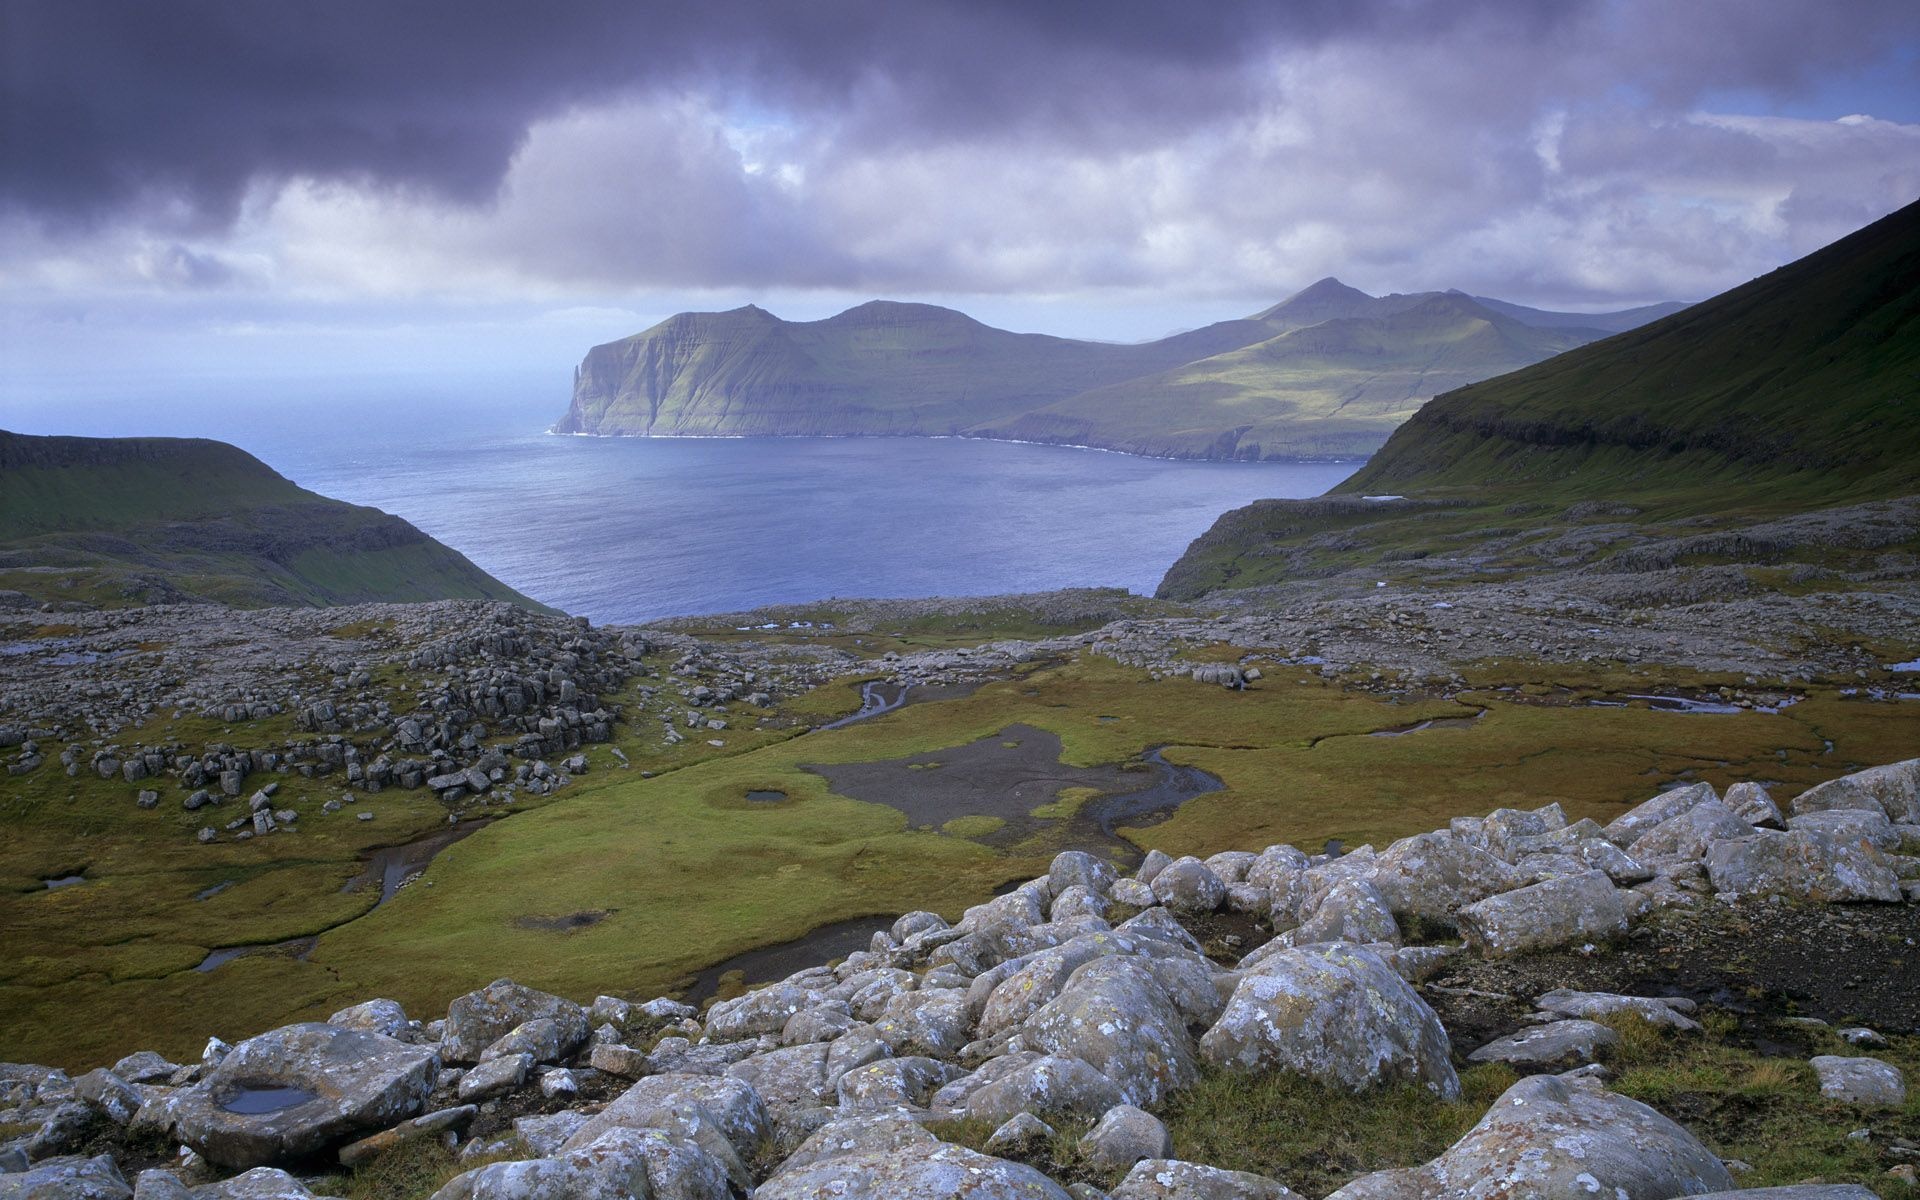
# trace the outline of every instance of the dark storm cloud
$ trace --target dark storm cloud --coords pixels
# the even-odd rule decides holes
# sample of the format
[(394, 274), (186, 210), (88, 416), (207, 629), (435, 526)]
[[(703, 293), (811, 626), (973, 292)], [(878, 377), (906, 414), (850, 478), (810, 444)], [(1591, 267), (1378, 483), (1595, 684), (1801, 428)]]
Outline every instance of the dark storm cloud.
[[(384, 0), (183, 0), (148, 4), (103, 0), (6, 0), (1, 6), (0, 199), (47, 219), (83, 222), (138, 203), (184, 227), (229, 223), (249, 182), (297, 177), (413, 187), (458, 202), (490, 197), (531, 123), (581, 105), (681, 88), (728, 92), (735, 103), (773, 106), (844, 124), (846, 136), (870, 142), (1027, 129), (1095, 144), (1206, 119), (1245, 100), (1245, 69), (1277, 43), (1298, 47), (1334, 37), (1429, 37), (1476, 17), (1474, 6), (1371, 0), (1217, 0), (1200, 6), (1141, 0), (1071, 3), (989, 0), (972, 3), (901, 3), (896, 0), (716, 0), (670, 3), (476, 1), (421, 5)], [(1499, 6), (1541, 30), (1553, 27), (1572, 5)]]

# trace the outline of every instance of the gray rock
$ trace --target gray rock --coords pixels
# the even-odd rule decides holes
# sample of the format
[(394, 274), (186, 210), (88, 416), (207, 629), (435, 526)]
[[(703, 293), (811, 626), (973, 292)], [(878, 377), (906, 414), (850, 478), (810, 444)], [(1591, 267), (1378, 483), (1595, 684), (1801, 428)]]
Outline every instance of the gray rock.
[(135, 1084), (154, 1083), (169, 1080), (181, 1067), (153, 1051), (138, 1051), (117, 1061), (111, 1068), (113, 1074), (129, 1083)]
[[(318, 1023), (304, 1023), (272, 1031), (236, 1045), (195, 1086), (175, 1094), (169, 1104), (176, 1137), (213, 1163), (236, 1170), (302, 1158), (323, 1151), (366, 1130), (383, 1128), (415, 1114), (432, 1089), (439, 1067), (439, 1056), (430, 1048), (410, 1045), (375, 1034)], [(228, 1110), (235, 1097), (263, 1088), (286, 1088), (312, 1097), (269, 1112), (250, 1114)]]
[(1487, 851), (1445, 832), (1435, 832), (1402, 839), (1379, 855), (1368, 879), (1396, 918), (1410, 917), (1451, 926), (1453, 913), (1462, 906), (1520, 886), (1511, 866)]
[(1784, 823), (1781, 812), (1764, 785), (1756, 782), (1738, 782), (1729, 787), (1722, 802), (1742, 820), (1751, 826), (1779, 827)]
[(1171, 910), (1205, 914), (1217, 910), (1225, 899), (1225, 883), (1198, 858), (1187, 856), (1172, 862), (1156, 874), (1151, 883), (1155, 897)]
[(526, 1054), (536, 1063), (553, 1063), (565, 1059), (575, 1047), (566, 1040), (578, 1026), (566, 1027), (552, 1018), (542, 1017), (517, 1025), (488, 1046), (480, 1055), (482, 1063), (498, 1058)]
[(106, 1069), (96, 1069), (74, 1079), (74, 1090), (79, 1099), (117, 1125), (124, 1126), (130, 1124), (143, 1103), (143, 1096), (128, 1083)]
[(708, 1012), (706, 1022), (708, 1036), (718, 1040), (735, 1040), (769, 1033), (778, 1034), (794, 1015), (818, 1002), (819, 993), (791, 983), (781, 981), (732, 1000), (715, 1004)]
[(1066, 851), (1056, 855), (1050, 866), (1048, 876), (1050, 894), (1056, 898), (1070, 887), (1083, 887), (1097, 895), (1106, 895), (1118, 877), (1118, 873), (1110, 863), (1084, 851)]
[(1876, 1058), (1821, 1055), (1810, 1060), (1818, 1076), (1822, 1096), (1862, 1107), (1899, 1107), (1906, 1102), (1906, 1088), (1903, 1075), (1897, 1067)]
[(1277, 1182), (1257, 1174), (1231, 1171), (1205, 1165), (1157, 1157), (1137, 1163), (1109, 1196), (1109, 1200), (1297, 1200), (1296, 1194)]
[(1844, 809), (1878, 810), (1891, 821), (1901, 823), (1920, 823), (1920, 757), (1871, 768), (1819, 784), (1800, 794), (1792, 803), (1795, 814)]
[(570, 1109), (551, 1114), (518, 1117), (513, 1122), (513, 1131), (524, 1146), (536, 1157), (550, 1157), (561, 1151), (567, 1141), (576, 1134), (589, 1118), (584, 1114)]
[(1811, 829), (1787, 831), (1756, 830), (1753, 837), (1713, 845), (1703, 862), (1714, 892), (1739, 896), (1779, 895), (1797, 899), (1824, 902), (1876, 901), (1899, 902), (1902, 896), (1898, 877), (1885, 854), (1868, 843), (1841, 841)]
[(784, 1109), (820, 1107), (834, 1093), (826, 1075), (827, 1046), (821, 1042), (779, 1049), (751, 1056), (727, 1068), (725, 1074), (750, 1085), (777, 1120)]
[(1875, 1192), (1856, 1184), (1813, 1184), (1809, 1183), (1711, 1193), (1692, 1198), (1692, 1200), (1880, 1200)]
[(449, 1062), (466, 1063), (478, 1062), (482, 1053), (499, 1038), (526, 1022), (542, 1018), (552, 1019), (558, 1024), (567, 1053), (584, 1044), (591, 1030), (583, 1009), (572, 1001), (514, 983), (511, 979), (499, 979), (480, 990), (458, 998), (450, 1005), (440, 1049)]
[(1025, 1152), (1055, 1136), (1056, 1131), (1044, 1121), (1029, 1112), (1022, 1111), (1014, 1115), (995, 1130), (986, 1141), (985, 1148), (990, 1152), (1001, 1154)]
[(1196, 1082), (1199, 1074), (1185, 1020), (1150, 967), (1132, 957), (1102, 957), (1078, 967), (1057, 997), (1026, 1020), (1020, 1038), (1030, 1048), (1082, 1060), (1120, 1085), (1123, 1101), (1143, 1105), (1156, 1104), (1173, 1091)]
[(1600, 1019), (1615, 1015), (1630, 1014), (1659, 1027), (1685, 1032), (1697, 1032), (1702, 1027), (1686, 1015), (1696, 1010), (1694, 1002), (1681, 997), (1653, 998), (1604, 993), (1557, 989), (1540, 995), (1534, 1003), (1540, 1011), (1571, 1018)]
[(1642, 861), (1658, 857), (1701, 858), (1709, 847), (1718, 842), (1752, 836), (1753, 827), (1716, 799), (1704, 799), (1676, 816), (1645, 831), (1626, 847), (1628, 854)]
[(1630, 845), (1647, 831), (1683, 813), (1697, 804), (1717, 797), (1711, 784), (1700, 783), (1673, 788), (1635, 807), (1608, 824), (1604, 830), (1604, 836), (1623, 848)]
[(1364, 879), (1344, 879), (1334, 885), (1298, 927), (1282, 935), (1283, 945), (1294, 946), (1334, 942), (1358, 944), (1400, 942), (1400, 931), (1388, 902), (1378, 889)]
[(402, 1039), (410, 1030), (410, 1022), (403, 1008), (398, 1002), (388, 999), (374, 999), (339, 1010), (326, 1019), (328, 1024), (378, 1034), (391, 1038)]
[(433, 1200), (633, 1200), (642, 1196), (665, 1200), (728, 1200), (740, 1193), (726, 1163), (714, 1158), (706, 1149), (658, 1129), (611, 1128), (589, 1145), (564, 1151), (554, 1157), (491, 1164), (460, 1175), (434, 1194)]
[(1108, 905), (1108, 899), (1084, 886), (1075, 885), (1064, 889), (1055, 896), (1049, 911), (1050, 921), (1071, 920), (1090, 917), (1104, 918)]
[[(847, 1130), (838, 1122), (816, 1133), (794, 1158), (805, 1158), (797, 1165), (792, 1159), (754, 1192), (756, 1200), (819, 1200), (823, 1197), (866, 1197), (906, 1200), (1071, 1200), (1063, 1189), (1032, 1168), (942, 1142), (907, 1121), (874, 1124), (868, 1131)], [(834, 1153), (835, 1143), (849, 1143), (848, 1148)]]
[(1609, 1092), (1593, 1082), (1539, 1074), (1522, 1080), (1500, 1097), (1477, 1125), (1438, 1158), (1412, 1170), (1366, 1176), (1332, 1194), (1340, 1200), (1442, 1200), (1493, 1200), (1504, 1197), (1631, 1197), (1635, 1200), (1654, 1200), (1731, 1189), (1734, 1181), (1720, 1161), (1684, 1129), (1643, 1104)]
[(1787, 824), (1790, 831), (1807, 831), (1827, 836), (1843, 844), (1865, 842), (1882, 850), (1895, 850), (1901, 845), (1901, 835), (1883, 813), (1861, 809), (1836, 809), (1799, 814), (1788, 819)]
[(532, 1055), (524, 1053), (516, 1053), (496, 1057), (471, 1068), (461, 1077), (457, 1091), (461, 1103), (475, 1103), (496, 1097), (520, 1088), (526, 1083), (533, 1065)]
[(1504, 956), (1589, 941), (1599, 942), (1624, 935), (1628, 927), (1628, 902), (1604, 872), (1590, 871), (1577, 875), (1550, 880), (1461, 907), (1456, 918), (1461, 934), (1470, 948), (1482, 954)]
[(414, 1118), (342, 1147), (337, 1155), (341, 1165), (351, 1169), (370, 1161), (408, 1142), (464, 1128), (473, 1121), (479, 1110), (472, 1104), (438, 1110)]
[(959, 1067), (931, 1058), (916, 1056), (877, 1061), (846, 1071), (833, 1084), (841, 1109), (851, 1111), (926, 1106), (935, 1092), (964, 1073)]
[(1158, 903), (1151, 886), (1136, 879), (1121, 879), (1115, 881), (1110, 892), (1112, 899), (1118, 903), (1138, 908), (1150, 908)]
[(742, 1080), (720, 1076), (664, 1074), (640, 1080), (583, 1126), (566, 1144), (567, 1150), (586, 1148), (606, 1131), (618, 1128), (675, 1128), (680, 1117), (692, 1116), (712, 1125), (741, 1157), (752, 1156), (773, 1130), (767, 1108), (753, 1087)]
[(1172, 857), (1157, 849), (1147, 851), (1134, 877), (1140, 882), (1151, 885), (1158, 874), (1174, 861)]
[(1076, 1057), (1048, 1055), (1010, 1062), (1011, 1070), (991, 1072), (995, 1078), (965, 1095), (964, 1104), (967, 1117), (984, 1121), (1005, 1121), (1024, 1111), (1040, 1115), (1094, 1117), (1124, 1100), (1118, 1083)]
[(102, 1154), (91, 1158), (82, 1156), (59, 1156), (39, 1161), (22, 1173), (0, 1174), (0, 1200), (128, 1200), (133, 1194), (110, 1154)]
[(1618, 1043), (1618, 1035), (1609, 1027), (1589, 1020), (1565, 1019), (1519, 1031), (1486, 1044), (1467, 1056), (1471, 1062), (1504, 1062), (1522, 1073), (1554, 1072), (1597, 1061), (1602, 1050)]
[(1079, 1142), (1078, 1147), (1085, 1160), (1101, 1171), (1121, 1171), (1144, 1159), (1164, 1159), (1172, 1154), (1173, 1146), (1169, 1131), (1156, 1117), (1130, 1104), (1121, 1104), (1110, 1108)]
[(1449, 1100), (1460, 1095), (1460, 1083), (1449, 1060), (1450, 1042), (1434, 1011), (1379, 955), (1357, 946), (1334, 944), (1288, 950), (1265, 960), (1239, 981), (1221, 1017), (1200, 1041), (1201, 1054), (1208, 1062), (1245, 1073), (1285, 1069), (1353, 1092), (1391, 1083), (1418, 1084)]

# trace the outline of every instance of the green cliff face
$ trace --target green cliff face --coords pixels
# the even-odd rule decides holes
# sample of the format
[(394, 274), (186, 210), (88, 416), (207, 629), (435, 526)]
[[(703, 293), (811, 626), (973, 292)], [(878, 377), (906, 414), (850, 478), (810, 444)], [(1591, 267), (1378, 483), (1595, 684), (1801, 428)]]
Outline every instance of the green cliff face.
[(0, 432), (0, 592), (13, 593), (13, 602), (73, 602), (102, 607), (159, 602), (215, 602), (245, 607), (468, 598), (496, 599), (540, 607), (397, 516), (306, 492), (236, 446), (204, 439), (39, 437)]
[[(1881, 500), (1920, 493), (1920, 204), (1914, 204), (1795, 263), (1673, 315), (1514, 372), (1440, 395), (1401, 425), (1368, 464), (1326, 498), (1304, 501), (1264, 501), (1224, 514), (1167, 573), (1159, 594), (1184, 600), (1224, 587), (1258, 586), (1311, 574), (1460, 553), (1480, 541), (1537, 525), (1548, 542), (1563, 522), (1589, 514), (1694, 528), (1732, 518), (1763, 520), (1829, 506)], [(1364, 496), (1398, 496), (1405, 500), (1369, 503)]]
[[(1575, 316), (1507, 306), (1515, 315), (1498, 313), (1457, 292), (1375, 298), (1327, 279), (1260, 314), (1137, 345), (1090, 342), (996, 330), (951, 309), (876, 301), (818, 322), (786, 322), (754, 306), (723, 313), (683, 313), (637, 335), (590, 350), (577, 373), (572, 405), (555, 432), (613, 435), (958, 435), (1068, 443), (1174, 457), (1265, 458), (1363, 455), (1379, 447), (1391, 429), (1439, 390), (1524, 365), (1603, 335), (1603, 329), (1571, 326)], [(1593, 318), (1603, 328), (1620, 318), (1611, 313)]]

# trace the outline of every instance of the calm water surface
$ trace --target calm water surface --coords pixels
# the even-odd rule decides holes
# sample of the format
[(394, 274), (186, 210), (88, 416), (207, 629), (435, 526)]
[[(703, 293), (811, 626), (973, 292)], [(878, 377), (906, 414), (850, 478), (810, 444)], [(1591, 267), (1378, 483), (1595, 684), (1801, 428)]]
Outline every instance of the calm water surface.
[(292, 451), (274, 464), (310, 489), (400, 514), (513, 586), (547, 603), (610, 624), (824, 598), (1003, 593), (1086, 585), (1119, 586), (1150, 594), (1169, 564), (1223, 511), (1259, 497), (1318, 495), (1352, 472), (1354, 464), (1232, 464), (1169, 462), (1093, 451), (952, 439), (608, 439), (505, 433), (473, 436), (420, 453)]
[(212, 436), (237, 443), (309, 489), (401, 515), (528, 595), (599, 622), (615, 623), (828, 598), (989, 594), (1082, 586), (1120, 586), (1148, 594), (1180, 553), (1224, 511), (1258, 498), (1317, 496), (1358, 465), (1168, 462), (1095, 451), (955, 439), (616, 439), (553, 437), (541, 432), (565, 407), (564, 393), (505, 379), (463, 389), (358, 378), (295, 386), (185, 379), (163, 393), (154, 384), (77, 401), (7, 402), (4, 426), (27, 432)]

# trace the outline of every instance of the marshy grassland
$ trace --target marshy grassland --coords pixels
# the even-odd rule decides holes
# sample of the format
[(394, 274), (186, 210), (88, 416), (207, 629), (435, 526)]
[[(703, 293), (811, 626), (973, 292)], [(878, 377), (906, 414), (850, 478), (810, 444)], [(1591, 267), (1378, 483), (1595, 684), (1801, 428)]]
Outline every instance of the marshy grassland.
[[(144, 1046), (187, 1056), (210, 1034), (232, 1039), (380, 994), (427, 1015), (499, 974), (586, 1000), (600, 990), (645, 997), (671, 990), (705, 965), (848, 918), (928, 907), (951, 917), (1004, 883), (1042, 873), (1084, 797), (1072, 788), (1040, 806), (1038, 829), (1013, 845), (988, 845), (999, 826), (958, 810), (936, 828), (912, 828), (897, 807), (839, 796), (802, 764), (873, 763), (959, 747), (1023, 723), (1059, 736), (1063, 762), (1080, 767), (1136, 764), (1151, 746), (1224, 782), (1159, 824), (1123, 831), (1136, 845), (1177, 854), (1340, 839), (1350, 847), (1444, 826), (1449, 817), (1558, 800), (1572, 817), (1608, 818), (1677, 779), (1774, 780), (1781, 795), (1855, 768), (1910, 755), (1920, 726), (1912, 703), (1871, 703), (1819, 684), (1780, 712), (1680, 713), (1589, 701), (1740, 683), (1708, 675), (1505, 662), (1464, 670), (1467, 686), (1446, 697), (1377, 694), (1361, 678), (1331, 679), (1275, 662), (1243, 693), (1147, 673), (1089, 656), (1031, 666), (960, 698), (922, 703), (835, 730), (805, 730), (858, 707), (858, 679), (844, 679), (788, 702), (762, 722), (666, 748), (624, 724), (612, 746), (589, 747), (590, 770), (554, 796), (490, 808), (507, 816), (442, 851), (422, 877), (376, 908), (378, 889), (347, 890), (370, 848), (408, 841), (445, 825), (447, 811), (427, 793), (379, 792), (326, 814), (318, 806), (339, 788), (291, 775), (275, 801), (300, 810), (299, 832), (202, 847), (191, 837), (206, 814), (182, 812), (172, 790), (153, 812), (134, 807), (125, 784), (45, 770), (0, 784), (0, 928), (9, 952), (0, 963), (0, 1052), (80, 1067)], [(259, 732), (184, 721), (139, 736), (257, 741)], [(194, 969), (213, 948), (308, 939), (312, 944), (246, 954), (205, 973)], [(753, 790), (784, 792), (779, 804), (748, 803)], [(50, 890), (42, 881), (78, 873), (86, 882)], [(1393, 734), (1433, 718), (1475, 718)], [(1197, 658), (1234, 657), (1233, 647), (1212, 647)], [(901, 769), (902, 790), (926, 775)]]

